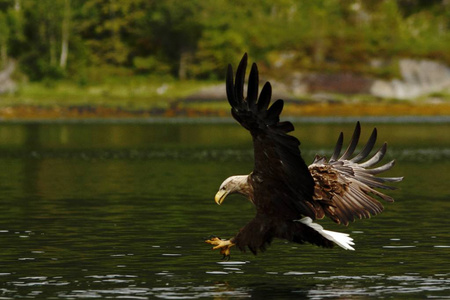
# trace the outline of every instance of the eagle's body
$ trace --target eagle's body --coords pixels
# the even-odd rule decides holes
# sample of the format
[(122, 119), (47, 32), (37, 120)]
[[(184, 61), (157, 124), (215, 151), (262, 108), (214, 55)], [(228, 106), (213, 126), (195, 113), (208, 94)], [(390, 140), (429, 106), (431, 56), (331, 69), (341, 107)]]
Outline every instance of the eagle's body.
[(307, 166), (302, 157), (299, 149), (300, 141), (287, 133), (295, 130), (291, 122), (280, 122), (279, 116), (283, 108), (283, 100), (277, 100), (270, 108), (271, 88), (269, 83), (265, 84), (258, 98), (258, 73), (256, 64), (253, 64), (248, 82), (247, 96), (244, 100), (243, 89), (248, 55), (244, 55), (238, 67), (235, 82), (231, 66), (229, 66), (227, 76), (227, 96), (233, 117), (245, 128), (251, 132), (254, 148), (254, 170), (249, 175), (231, 176), (223, 182), (214, 200), (220, 205), (228, 194), (238, 193), (246, 197), (256, 206), (256, 216), (230, 240), (222, 240), (216, 237), (206, 241), (216, 246), (212, 249), (220, 249), (223, 256), (229, 256), (229, 248), (235, 245), (244, 252), (247, 247), (255, 254), (259, 250), (264, 251), (275, 237), (298, 243), (308, 242), (320, 246), (330, 248), (337, 244), (345, 249), (352, 250), (353, 240), (346, 234), (328, 231), (312, 221), (327, 216), (336, 222), (346, 225), (357, 218), (365, 218), (382, 212), (383, 206), (373, 196), (392, 202), (392, 198), (381, 193), (373, 188), (394, 189), (384, 183), (401, 181), (401, 177), (389, 178), (376, 177), (375, 175), (389, 169), (394, 165), (392, 161), (380, 167), (369, 169), (382, 159), (386, 151), (386, 143), (369, 159), (363, 162), (369, 155), (375, 144), (377, 132), (375, 128), (366, 145), (357, 155), (353, 156), (360, 134), (360, 125), (358, 121), (351, 143), (340, 157), (344, 134), (340, 134), (334, 153), (328, 161), (325, 157), (317, 156), (311, 165)]

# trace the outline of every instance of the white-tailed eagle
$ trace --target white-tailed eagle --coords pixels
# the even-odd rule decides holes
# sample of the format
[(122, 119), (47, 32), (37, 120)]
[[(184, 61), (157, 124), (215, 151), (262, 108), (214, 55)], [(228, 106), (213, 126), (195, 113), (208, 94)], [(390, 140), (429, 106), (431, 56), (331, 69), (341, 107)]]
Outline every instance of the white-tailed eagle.
[(377, 139), (377, 132), (375, 128), (366, 144), (358, 154), (354, 155), (360, 136), (360, 125), (358, 121), (349, 145), (341, 156), (344, 134), (340, 134), (333, 154), (329, 159), (317, 155), (312, 164), (307, 167), (299, 151), (300, 140), (288, 134), (295, 129), (289, 121), (280, 122), (279, 117), (285, 103), (280, 98), (269, 107), (272, 92), (269, 81), (264, 85), (258, 98), (259, 77), (256, 64), (252, 65), (248, 81), (247, 97), (244, 99), (244, 85), (247, 62), (246, 53), (238, 66), (234, 81), (232, 66), (228, 66), (226, 81), (226, 91), (232, 115), (252, 135), (254, 150), (254, 169), (249, 175), (233, 176), (226, 179), (215, 196), (215, 202), (220, 205), (228, 195), (238, 193), (248, 198), (256, 206), (256, 216), (233, 237), (227, 241), (214, 236), (205, 241), (211, 245), (227, 258), (230, 254), (230, 247), (235, 246), (244, 252), (247, 248), (255, 254), (259, 251), (264, 251), (274, 238), (278, 238), (301, 244), (306, 242), (331, 249), (336, 244), (347, 250), (353, 250), (353, 239), (347, 234), (324, 230), (322, 226), (312, 222), (326, 216), (337, 223), (346, 225), (356, 219), (366, 218), (381, 213), (384, 208), (375, 196), (391, 203), (394, 199), (375, 189), (395, 189), (385, 183), (402, 181), (402, 177), (377, 177), (378, 174), (390, 169), (394, 164), (394, 160), (378, 167), (373, 167), (382, 160), (386, 152), (386, 143), (368, 159)]

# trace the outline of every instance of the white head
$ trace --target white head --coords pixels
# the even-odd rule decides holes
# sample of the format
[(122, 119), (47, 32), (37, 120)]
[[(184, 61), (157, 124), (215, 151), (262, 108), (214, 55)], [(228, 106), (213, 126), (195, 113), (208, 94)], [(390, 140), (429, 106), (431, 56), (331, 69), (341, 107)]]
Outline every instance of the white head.
[(231, 194), (238, 193), (250, 197), (251, 188), (248, 182), (248, 175), (242, 175), (238, 176), (232, 176), (226, 179), (221, 185), (218, 191), (215, 196), (215, 201), (219, 206), (223, 202), (226, 197)]

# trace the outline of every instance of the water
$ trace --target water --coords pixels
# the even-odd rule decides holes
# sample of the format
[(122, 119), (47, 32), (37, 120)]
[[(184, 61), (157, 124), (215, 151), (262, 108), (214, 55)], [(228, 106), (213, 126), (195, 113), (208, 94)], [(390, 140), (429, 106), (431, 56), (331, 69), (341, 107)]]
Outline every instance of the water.
[[(450, 124), (446, 122), (409, 123), (405, 124), (384, 122), (378, 126), (380, 141), (389, 141), (388, 158), (397, 157), (397, 164), (390, 176), (406, 175), (400, 189), (391, 193), (396, 199), (395, 204), (386, 204), (384, 213), (369, 220), (359, 220), (346, 228), (324, 220), (319, 222), (328, 229), (351, 233), (356, 243), (355, 253), (339, 249), (326, 249), (277, 241), (264, 253), (257, 256), (232, 250), (232, 259), (228, 262), (220, 261), (220, 255), (203, 242), (204, 237), (214, 234), (229, 238), (254, 215), (254, 208), (238, 196), (230, 196), (222, 206), (215, 205), (213, 197), (222, 180), (230, 175), (248, 173), (252, 166), (251, 144), (247, 132), (235, 124), (175, 123), (94, 123), (34, 123), (0, 124), (0, 299), (21, 298), (75, 299), (79, 298), (174, 299), (263, 297), (277, 299), (397, 298), (436, 299), (450, 298), (450, 240), (448, 214), (449, 210)], [(297, 123), (295, 135), (301, 139), (303, 155), (310, 162), (315, 153), (330, 154), (338, 132), (343, 129), (348, 141), (353, 123)], [(363, 121), (363, 140), (368, 137), (373, 124)]]

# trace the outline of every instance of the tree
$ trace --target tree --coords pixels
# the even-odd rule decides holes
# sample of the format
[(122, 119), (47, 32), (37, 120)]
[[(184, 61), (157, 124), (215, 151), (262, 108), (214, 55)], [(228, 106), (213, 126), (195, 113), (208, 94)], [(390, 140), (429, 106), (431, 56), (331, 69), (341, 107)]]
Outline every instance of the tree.
[(127, 1), (111, 0), (89, 0), (85, 1), (80, 1), (78, 24), (78, 33), (87, 44), (92, 55), (93, 63), (98, 64), (110, 64), (118, 66), (130, 65), (130, 55), (132, 51), (130, 37), (138, 38), (134, 35), (135, 28), (135, 24), (140, 21), (147, 11), (149, 1), (143, 0), (131, 0)]
[(181, 79), (186, 79), (188, 76), (188, 68), (195, 52), (197, 49), (197, 44), (202, 31), (202, 27), (199, 21), (199, 17), (202, 11), (203, 2), (198, 0), (187, 1), (166, 0), (168, 1), (156, 1), (152, 3), (147, 12), (146, 18), (148, 19), (145, 30), (142, 33), (150, 37), (149, 42), (152, 46), (153, 54), (170, 65), (171, 69), (171, 73)]
[(10, 30), (9, 27), (6, 14), (0, 11), (0, 68), (3, 68), (7, 63), (7, 59), (8, 43)]
[(62, 69), (65, 69), (67, 62), (68, 53), (69, 49), (69, 43), (70, 21), (70, 0), (64, 0), (64, 12), (62, 24), (61, 47), (60, 63), (59, 64)]

